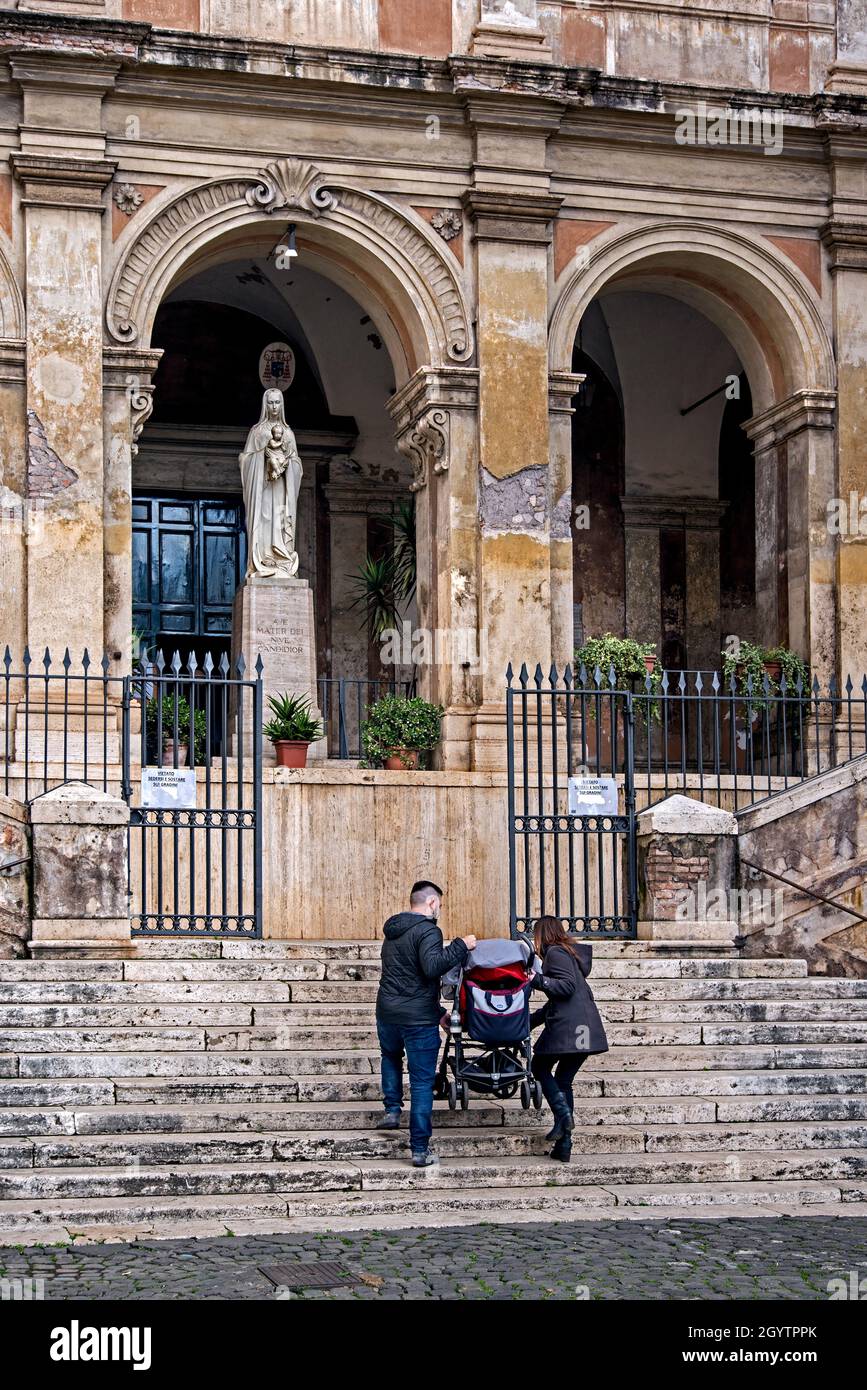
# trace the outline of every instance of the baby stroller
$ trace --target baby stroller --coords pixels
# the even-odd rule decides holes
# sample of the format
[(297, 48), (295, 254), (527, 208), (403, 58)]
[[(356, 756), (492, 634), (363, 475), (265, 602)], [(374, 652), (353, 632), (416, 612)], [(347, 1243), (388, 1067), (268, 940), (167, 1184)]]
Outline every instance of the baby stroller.
[(524, 939), (500, 940), (480, 941), (462, 966), (455, 967), (442, 978), (442, 993), (453, 1001), (444, 1051), (435, 1084), (435, 1095), (448, 1099), (450, 1109), (468, 1109), (470, 1091), (506, 1100), (519, 1093), (523, 1109), (542, 1108), (542, 1089), (531, 1073), (530, 1000), (534, 962), (538, 966), (531, 944)]

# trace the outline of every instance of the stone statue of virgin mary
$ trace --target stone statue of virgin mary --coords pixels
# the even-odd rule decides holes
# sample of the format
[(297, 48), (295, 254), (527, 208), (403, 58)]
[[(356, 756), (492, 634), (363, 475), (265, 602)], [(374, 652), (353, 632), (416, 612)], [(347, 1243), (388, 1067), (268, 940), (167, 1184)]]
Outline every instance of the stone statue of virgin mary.
[(303, 470), (294, 436), (285, 419), (282, 391), (272, 388), (264, 392), (260, 420), (249, 432), (244, 450), (239, 455), (246, 519), (248, 554), (246, 577), (294, 577), (298, 572), (299, 559), (295, 544), (297, 503)]

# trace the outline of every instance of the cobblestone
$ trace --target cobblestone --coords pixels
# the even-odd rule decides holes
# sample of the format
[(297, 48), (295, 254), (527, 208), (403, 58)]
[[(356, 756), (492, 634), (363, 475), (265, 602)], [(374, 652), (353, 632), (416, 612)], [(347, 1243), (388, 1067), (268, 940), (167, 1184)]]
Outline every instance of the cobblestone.
[(693, 1300), (827, 1300), (829, 1279), (867, 1276), (867, 1218), (796, 1218), (574, 1222), (287, 1235), (266, 1235), (78, 1246), (7, 1248), (0, 1250), (0, 1279), (44, 1279), (46, 1300), (158, 1299), (269, 1300), (278, 1296), (258, 1267), (314, 1259), (336, 1260), (365, 1281), (342, 1289), (294, 1291), (291, 1298), (326, 1300), (368, 1299)]

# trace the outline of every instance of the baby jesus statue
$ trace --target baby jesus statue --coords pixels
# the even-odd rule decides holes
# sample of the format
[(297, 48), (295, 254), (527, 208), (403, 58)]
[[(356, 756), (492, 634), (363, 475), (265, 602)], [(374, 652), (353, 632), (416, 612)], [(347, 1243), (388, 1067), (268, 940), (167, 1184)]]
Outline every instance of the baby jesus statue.
[(274, 482), (285, 473), (289, 460), (289, 455), (284, 446), (285, 427), (276, 421), (272, 426), (270, 437), (265, 447), (264, 456), (267, 477), (270, 482)]

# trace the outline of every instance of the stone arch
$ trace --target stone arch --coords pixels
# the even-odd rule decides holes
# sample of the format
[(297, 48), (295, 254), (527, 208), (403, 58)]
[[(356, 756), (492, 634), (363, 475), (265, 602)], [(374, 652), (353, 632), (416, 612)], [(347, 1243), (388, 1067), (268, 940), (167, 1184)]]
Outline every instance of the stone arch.
[(728, 337), (743, 363), (751, 386), (756, 414), (802, 390), (834, 390), (835, 375), (833, 351), (817, 294), (799, 268), (760, 239), (697, 221), (661, 223), (603, 234), (587, 247), (579, 265), (564, 270), (557, 283), (549, 328), (549, 347), (552, 370), (569, 371), (577, 329), (590, 302), (601, 293), (641, 289), (670, 294), (704, 314)]
[(118, 344), (147, 347), (158, 307), (167, 293), (188, 275), (232, 253), (275, 246), (287, 221), (295, 222), (306, 261), (347, 289), (366, 307), (372, 310), (389, 348), (400, 384), (422, 365), (441, 366), (469, 361), (474, 351), (472, 324), (458, 276), (422, 219), (386, 199), (325, 175), (307, 161), (281, 158), (257, 173), (210, 180), (160, 201), (144, 228), (130, 236), (112, 276), (105, 309), (108, 338)]
[(0, 234), (0, 310), (0, 337), (7, 340), (24, 340), (26, 331), (24, 301), (12, 268), (12, 263), (5, 236)]

